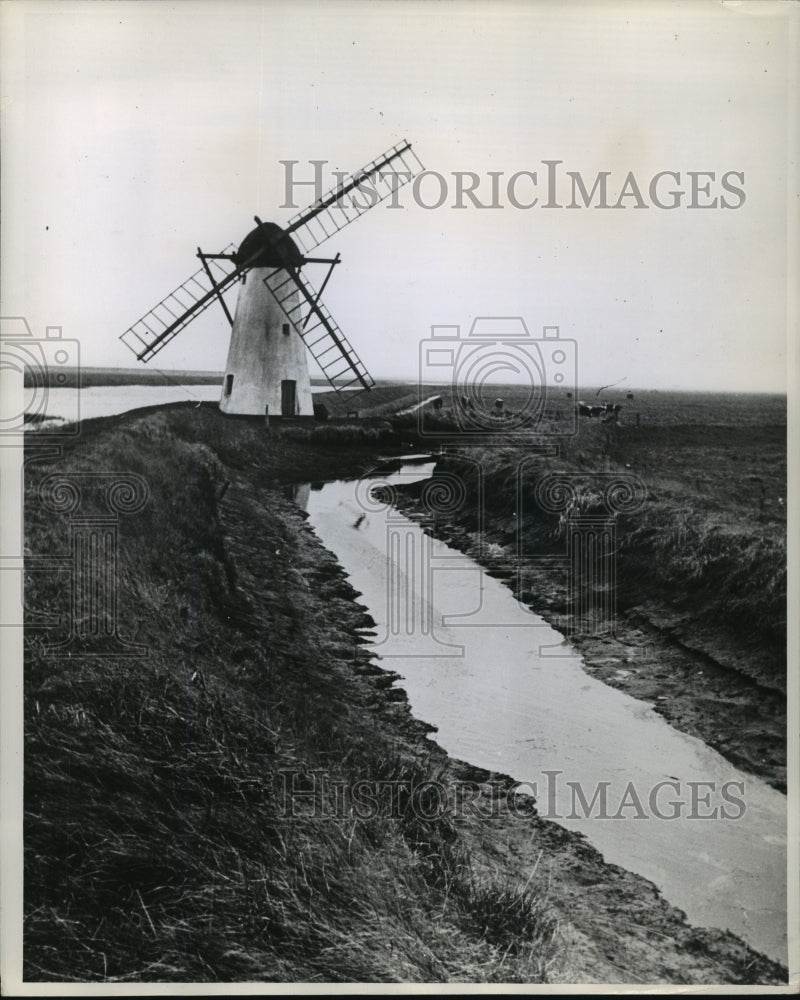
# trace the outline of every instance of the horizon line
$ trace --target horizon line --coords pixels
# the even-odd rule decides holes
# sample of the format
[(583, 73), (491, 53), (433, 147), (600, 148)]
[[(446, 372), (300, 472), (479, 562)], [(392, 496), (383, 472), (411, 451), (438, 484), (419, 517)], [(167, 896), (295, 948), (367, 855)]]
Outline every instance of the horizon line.
[[(72, 366), (59, 366), (59, 371), (66, 373), (85, 372), (103, 372), (138, 373), (150, 377), (158, 375), (173, 379), (182, 376), (213, 376), (223, 380), (225, 373), (224, 369), (156, 368), (151, 369), (118, 365), (88, 365)], [(623, 386), (609, 386), (600, 388), (614, 389), (621, 394), (629, 392), (662, 392), (677, 391), (691, 393), (731, 393), (747, 395), (775, 395), (788, 396), (788, 388), (745, 388), (725, 386), (712, 386), (692, 387), (673, 384), (660, 386), (628, 384)], [(376, 388), (380, 387), (379, 382), (413, 386), (424, 386), (448, 388), (453, 386), (452, 380), (443, 381), (421, 380), (405, 375), (376, 375)], [(576, 385), (574, 391), (578, 392), (599, 391), (595, 382)], [(492, 382), (485, 385), (517, 387), (526, 386), (525, 382)], [(318, 376), (311, 376), (311, 384), (324, 385), (326, 380)], [(544, 387), (549, 390), (568, 391), (562, 386), (554, 386), (549, 384)], [(50, 384), (50, 388), (59, 388)]]

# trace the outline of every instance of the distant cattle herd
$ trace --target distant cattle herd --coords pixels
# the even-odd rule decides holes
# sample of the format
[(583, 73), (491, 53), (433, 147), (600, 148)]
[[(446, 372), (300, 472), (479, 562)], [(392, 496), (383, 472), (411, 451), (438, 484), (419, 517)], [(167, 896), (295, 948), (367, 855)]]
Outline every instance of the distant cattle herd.
[(608, 402), (603, 404), (591, 405), (586, 404), (583, 400), (579, 400), (577, 406), (579, 416), (587, 416), (591, 418), (601, 417), (606, 421), (613, 420), (615, 423), (622, 408), (622, 403), (612, 403)]
[[(582, 400), (578, 400), (575, 409), (577, 415), (592, 418), (601, 418), (603, 422), (617, 422), (624, 404), (609, 402), (591, 405)], [(490, 414), (497, 418), (505, 418), (513, 415), (506, 409), (503, 398), (496, 398)], [(475, 412), (475, 407), (472, 400), (466, 396), (461, 396), (459, 401), (462, 412)], [(436, 396), (424, 401), (432, 405), (437, 412), (443, 408), (443, 400), (441, 396)], [(632, 393), (628, 393), (627, 399), (634, 398)], [(571, 393), (567, 393), (567, 397), (571, 399)]]

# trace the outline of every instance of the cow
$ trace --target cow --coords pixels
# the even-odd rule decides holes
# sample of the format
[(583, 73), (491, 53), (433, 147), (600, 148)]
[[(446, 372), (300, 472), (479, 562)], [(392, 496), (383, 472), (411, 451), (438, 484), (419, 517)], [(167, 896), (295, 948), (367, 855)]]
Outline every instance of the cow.
[(604, 417), (604, 422), (610, 420), (616, 421), (623, 404), (615, 403), (609, 403), (590, 405), (583, 400), (579, 400), (577, 406), (577, 411), (580, 416), (586, 416), (590, 418)]
[(443, 405), (443, 401), (441, 396), (435, 396), (431, 401), (434, 410), (438, 411), (442, 409)]

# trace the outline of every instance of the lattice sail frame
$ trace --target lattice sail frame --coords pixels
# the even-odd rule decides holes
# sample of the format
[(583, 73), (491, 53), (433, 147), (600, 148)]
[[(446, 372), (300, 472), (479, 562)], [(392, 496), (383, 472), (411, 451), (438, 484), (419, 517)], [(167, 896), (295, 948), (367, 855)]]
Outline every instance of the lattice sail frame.
[[(120, 338), (136, 355), (138, 360), (147, 362), (168, 344), (195, 318), (208, 308), (238, 277), (243, 269), (237, 269), (232, 260), (220, 257), (209, 261), (134, 323)], [(235, 252), (235, 246), (231, 243), (222, 253), (227, 254)]]
[[(328, 310), (319, 300), (319, 296), (307, 278), (296, 269), (272, 271), (263, 281), (317, 363), (322, 372), (334, 390), (341, 391), (360, 384), (361, 391), (368, 390), (376, 383)], [(349, 374), (355, 376), (345, 382), (336, 381)]]
[[(354, 174), (345, 177), (329, 191), (297, 215), (290, 219), (286, 229), (301, 251), (306, 254), (411, 181), (424, 168), (408, 141), (398, 144)], [(357, 203), (352, 196), (355, 192), (367, 198), (367, 203)]]

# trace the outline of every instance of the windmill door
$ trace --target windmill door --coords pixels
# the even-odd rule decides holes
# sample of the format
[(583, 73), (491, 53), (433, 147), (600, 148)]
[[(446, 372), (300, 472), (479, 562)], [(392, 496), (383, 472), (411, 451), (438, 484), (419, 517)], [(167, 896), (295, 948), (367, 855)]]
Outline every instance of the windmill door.
[(284, 417), (293, 417), (296, 413), (296, 380), (281, 380), (281, 415)]

